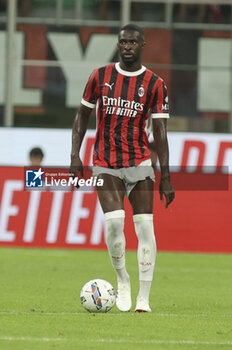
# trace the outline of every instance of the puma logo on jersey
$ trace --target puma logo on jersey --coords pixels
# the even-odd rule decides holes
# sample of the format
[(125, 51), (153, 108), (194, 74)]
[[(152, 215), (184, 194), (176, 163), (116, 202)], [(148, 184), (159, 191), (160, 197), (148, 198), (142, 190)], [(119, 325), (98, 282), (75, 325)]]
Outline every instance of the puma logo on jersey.
[(114, 84), (115, 83), (110, 84), (106, 83), (104, 84), (110, 88), (111, 91), (112, 89), (112, 88)]

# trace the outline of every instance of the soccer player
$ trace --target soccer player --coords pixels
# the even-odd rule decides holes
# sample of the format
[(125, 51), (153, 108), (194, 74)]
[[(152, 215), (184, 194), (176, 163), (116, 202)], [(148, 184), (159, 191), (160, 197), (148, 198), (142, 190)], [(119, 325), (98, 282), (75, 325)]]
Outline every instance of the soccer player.
[(124, 223), (125, 216), (124, 205), (124, 197), (127, 196), (132, 207), (134, 224), (138, 242), (137, 256), (138, 260), (140, 286), (135, 308), (136, 312), (150, 312), (149, 297), (156, 256), (156, 246), (153, 223), (153, 205), (154, 173), (151, 163), (146, 127), (149, 112), (152, 118), (153, 133), (161, 169), (161, 179), (159, 188), (161, 200), (166, 197), (166, 209), (174, 198), (174, 191), (170, 181), (169, 166), (169, 154), (166, 129), (166, 121), (169, 116), (167, 90), (166, 86), (163, 80), (151, 71), (145, 68), (141, 63), (142, 52), (145, 45), (143, 29), (135, 25), (129, 24), (120, 29), (117, 46), (119, 51), (120, 61), (95, 70), (91, 75), (85, 89), (79, 110), (74, 121), (72, 134), (71, 173), (83, 175), (83, 165), (79, 155), (80, 150), (92, 109), (96, 106), (97, 120), (97, 127), (93, 159), (93, 175), (104, 180), (103, 187), (97, 189), (98, 197), (104, 213), (106, 222), (105, 238), (112, 264), (116, 272), (118, 284), (117, 288), (116, 305), (120, 311), (129, 311), (132, 305), (130, 279), (126, 269), (125, 260), (125, 248)]

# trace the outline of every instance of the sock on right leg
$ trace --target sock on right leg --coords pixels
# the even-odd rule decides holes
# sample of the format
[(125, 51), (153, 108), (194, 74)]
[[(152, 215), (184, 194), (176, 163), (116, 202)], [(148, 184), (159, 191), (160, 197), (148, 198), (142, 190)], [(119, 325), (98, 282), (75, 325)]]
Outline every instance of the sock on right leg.
[(116, 210), (114, 211), (105, 213), (106, 227), (105, 239), (112, 264), (116, 272), (117, 276), (118, 282), (126, 282), (129, 280), (129, 276), (126, 270), (125, 263), (125, 238), (123, 230), (124, 230), (124, 226), (125, 214), (124, 210)]
[(120, 269), (116, 269), (117, 279), (118, 283), (125, 283), (130, 281), (130, 279), (126, 269), (126, 267), (124, 267)]
[(117, 274), (118, 285), (117, 292), (116, 301), (116, 305), (120, 311), (129, 311), (132, 305), (131, 296), (130, 280), (125, 265), (125, 238), (123, 230), (124, 228), (124, 224), (125, 214), (124, 210), (118, 210), (114, 211), (105, 213), (106, 227), (106, 233), (105, 238), (109, 253), (112, 264)]

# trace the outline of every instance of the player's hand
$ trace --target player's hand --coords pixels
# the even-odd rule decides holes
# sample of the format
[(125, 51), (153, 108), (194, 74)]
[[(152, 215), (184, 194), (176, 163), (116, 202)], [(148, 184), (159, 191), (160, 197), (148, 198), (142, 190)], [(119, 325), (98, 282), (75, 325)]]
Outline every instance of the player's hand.
[[(74, 179), (75, 177), (79, 177), (83, 178), (84, 176), (83, 164), (81, 160), (77, 155), (74, 159), (74, 157), (71, 158), (70, 172), (70, 176)], [(76, 187), (79, 188), (79, 186)]]
[(159, 188), (160, 198), (163, 203), (163, 201), (165, 196), (166, 200), (165, 208), (168, 208), (169, 204), (174, 200), (175, 196), (175, 192), (173, 188), (169, 178), (161, 179)]

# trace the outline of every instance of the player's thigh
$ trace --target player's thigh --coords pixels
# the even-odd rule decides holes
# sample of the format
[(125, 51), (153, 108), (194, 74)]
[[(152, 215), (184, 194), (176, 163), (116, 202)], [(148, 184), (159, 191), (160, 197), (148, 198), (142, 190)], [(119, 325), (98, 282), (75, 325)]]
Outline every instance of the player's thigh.
[(131, 192), (129, 196), (129, 200), (131, 204), (133, 211), (134, 215), (138, 214), (147, 213), (153, 213), (153, 204), (154, 186), (154, 182), (150, 179), (146, 179), (138, 182)]
[(97, 177), (104, 180), (103, 181), (103, 186), (97, 188), (98, 196), (99, 200), (104, 213), (111, 211), (118, 210), (120, 210), (124, 208), (124, 207), (125, 185), (121, 179), (115, 176), (108, 174), (101, 174)]

